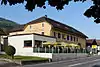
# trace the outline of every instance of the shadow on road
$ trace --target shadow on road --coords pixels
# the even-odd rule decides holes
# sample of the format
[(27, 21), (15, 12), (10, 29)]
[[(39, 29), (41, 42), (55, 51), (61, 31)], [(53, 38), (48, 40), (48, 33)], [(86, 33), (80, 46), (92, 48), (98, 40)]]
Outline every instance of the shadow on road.
[(94, 67), (100, 67), (100, 65), (93, 65), (95, 66), (91, 66)]

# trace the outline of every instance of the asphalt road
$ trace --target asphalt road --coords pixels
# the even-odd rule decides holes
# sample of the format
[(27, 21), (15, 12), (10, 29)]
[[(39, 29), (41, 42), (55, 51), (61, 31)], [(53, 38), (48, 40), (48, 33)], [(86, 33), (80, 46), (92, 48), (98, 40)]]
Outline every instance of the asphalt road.
[(0, 67), (100, 67), (100, 56), (95, 56), (93, 57), (79, 58), (78, 59), (66, 60), (57, 62), (43, 63), (39, 64), (27, 65), (22, 66), (12, 63), (1, 61), (0, 62)]
[(1, 61), (0, 62), (0, 67), (17, 67), (15, 66), (21, 67), (19, 65), (11, 62)]
[(70, 60), (61, 61), (57, 62), (45, 63), (32, 65), (26, 65), (22, 67), (100, 67), (100, 56), (96, 56), (94, 57), (82, 58)]

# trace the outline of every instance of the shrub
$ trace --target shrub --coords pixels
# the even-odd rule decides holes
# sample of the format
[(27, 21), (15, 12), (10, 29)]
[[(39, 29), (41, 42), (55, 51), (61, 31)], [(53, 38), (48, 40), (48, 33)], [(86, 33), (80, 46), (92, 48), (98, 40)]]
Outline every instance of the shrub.
[(10, 45), (6, 47), (5, 51), (7, 55), (12, 57), (13, 60), (14, 58), (14, 54), (16, 53), (16, 49), (12, 46)]

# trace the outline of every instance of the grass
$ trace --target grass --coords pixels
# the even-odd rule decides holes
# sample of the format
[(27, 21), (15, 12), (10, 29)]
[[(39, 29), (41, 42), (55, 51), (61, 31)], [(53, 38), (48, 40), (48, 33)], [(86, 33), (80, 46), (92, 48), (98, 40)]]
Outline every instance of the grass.
[(17, 60), (49, 60), (46, 58), (36, 57), (32, 56), (14, 56), (14, 59)]
[(10, 57), (9, 56), (4, 54), (0, 54), (0, 58), (5, 58), (9, 59)]
[[(23, 61), (34, 60), (38, 61), (41, 60), (49, 60), (46, 58), (37, 57), (31, 56), (14, 56), (14, 60), (19, 60)], [(0, 55), (0, 59), (1, 58), (11, 59), (11, 57), (8, 57), (10, 56), (3, 54), (5, 55)]]

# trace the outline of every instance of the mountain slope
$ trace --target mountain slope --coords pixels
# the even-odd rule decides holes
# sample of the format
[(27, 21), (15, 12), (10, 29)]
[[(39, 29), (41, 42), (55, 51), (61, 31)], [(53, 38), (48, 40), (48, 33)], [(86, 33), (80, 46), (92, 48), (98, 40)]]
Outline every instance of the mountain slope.
[(13, 28), (20, 25), (20, 24), (17, 23), (13, 21), (2, 18), (0, 18), (0, 28), (5, 30), (7, 32)]

